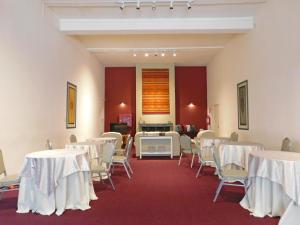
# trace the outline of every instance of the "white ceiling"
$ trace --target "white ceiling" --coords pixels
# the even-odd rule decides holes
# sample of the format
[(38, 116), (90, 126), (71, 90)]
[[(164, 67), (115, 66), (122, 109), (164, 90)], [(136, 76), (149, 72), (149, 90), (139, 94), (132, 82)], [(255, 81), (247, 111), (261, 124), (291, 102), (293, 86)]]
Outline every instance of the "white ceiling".
[[(156, 10), (152, 10), (151, 4), (141, 4), (141, 10), (136, 10), (136, 4), (126, 5), (124, 9), (120, 11), (118, 1), (110, 0), (43, 0), (46, 12), (57, 23), (58, 29), (67, 34), (72, 36), (82, 42), (87, 49), (98, 57), (99, 61), (106, 66), (132, 66), (142, 63), (174, 63), (181, 66), (189, 66), (206, 65), (218, 52), (222, 50), (228, 41), (236, 35), (247, 32), (254, 28), (255, 15), (257, 11), (267, 0), (194, 0), (192, 4), (192, 9), (188, 10), (186, 4), (175, 3), (173, 11), (169, 9), (169, 3), (157, 3)], [(165, 52), (164, 58), (159, 54)], [(144, 56), (145, 53), (149, 53), (149, 57)], [(173, 52), (176, 52), (176, 57), (173, 56)], [(132, 55), (136, 52), (136, 56)]]

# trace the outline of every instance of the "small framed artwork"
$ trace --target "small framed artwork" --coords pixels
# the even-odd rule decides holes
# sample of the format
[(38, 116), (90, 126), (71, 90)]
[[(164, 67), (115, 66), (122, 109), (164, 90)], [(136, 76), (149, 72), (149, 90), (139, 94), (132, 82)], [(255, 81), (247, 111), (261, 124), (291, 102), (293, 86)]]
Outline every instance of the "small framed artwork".
[(66, 123), (66, 127), (67, 129), (72, 128), (76, 128), (76, 111), (77, 93), (77, 86), (69, 82), (67, 82), (67, 101)]
[(247, 80), (237, 84), (237, 95), (238, 113), (238, 129), (245, 130), (249, 130), (249, 122), (248, 97), (248, 82)]

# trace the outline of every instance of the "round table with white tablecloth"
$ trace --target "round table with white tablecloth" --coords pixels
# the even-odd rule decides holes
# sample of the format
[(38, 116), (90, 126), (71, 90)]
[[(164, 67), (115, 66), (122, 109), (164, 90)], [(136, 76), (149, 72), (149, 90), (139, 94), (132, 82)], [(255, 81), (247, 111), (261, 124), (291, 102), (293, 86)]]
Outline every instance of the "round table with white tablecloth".
[[(277, 151), (254, 151), (249, 154), (248, 179), (249, 188), (240, 205), (244, 208), (249, 210), (255, 217), (263, 217), (267, 215), (274, 216), (282, 216), (279, 224), (292, 225), (299, 224), (300, 218), (300, 153)], [(292, 221), (286, 222), (288, 218), (294, 218)]]
[(246, 169), (248, 168), (248, 157), (250, 152), (258, 150), (264, 150), (264, 148), (262, 144), (249, 142), (229, 142), (225, 143), (221, 143), (218, 148), (218, 149), (220, 156), (220, 162), (222, 167), (227, 165), (229, 164), (233, 164), (243, 168)]
[(56, 211), (56, 215), (61, 215), (65, 209), (78, 209), (85, 210), (90, 208), (89, 204), (90, 200), (96, 200), (97, 198), (95, 194), (91, 178), (88, 154), (86, 150), (74, 150), (57, 149), (53, 150), (48, 150), (30, 153), (26, 155), (24, 165), (21, 174), (21, 178), (18, 202), (18, 213), (27, 213), (30, 211), (39, 213), (43, 215), (50, 215)]

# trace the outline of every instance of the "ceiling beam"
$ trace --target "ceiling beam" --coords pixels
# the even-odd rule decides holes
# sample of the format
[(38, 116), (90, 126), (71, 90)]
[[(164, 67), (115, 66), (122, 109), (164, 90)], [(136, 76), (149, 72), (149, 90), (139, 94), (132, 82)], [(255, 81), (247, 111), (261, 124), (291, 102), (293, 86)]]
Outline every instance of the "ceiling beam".
[(185, 33), (244, 33), (254, 28), (254, 21), (253, 17), (225, 17), (221, 18), (168, 18), (134, 19), (59, 19), (59, 27), (60, 31), (70, 34), (162, 34)]
[(217, 46), (202, 46), (182, 47), (175, 47), (169, 48), (171, 47), (163, 48), (86, 48), (89, 52), (96, 53), (129, 53), (133, 52), (137, 53), (142, 52), (167, 52), (175, 52), (173, 51), (180, 52), (200, 51), (214, 50), (223, 49), (224, 47), (225, 46), (221, 46), (215, 45)]
[[(46, 7), (114, 7), (119, 6), (119, 5), (118, 1), (106, 0), (76, 0), (78, 1), (72, 0), (43, 0), (44, 3)], [(192, 6), (206, 6), (225, 5), (245, 5), (262, 4), (267, 2), (269, 0), (194, 0), (192, 4)], [(162, 2), (163, 3), (157, 3), (157, 5), (161, 4), (163, 5), (167, 4)]]

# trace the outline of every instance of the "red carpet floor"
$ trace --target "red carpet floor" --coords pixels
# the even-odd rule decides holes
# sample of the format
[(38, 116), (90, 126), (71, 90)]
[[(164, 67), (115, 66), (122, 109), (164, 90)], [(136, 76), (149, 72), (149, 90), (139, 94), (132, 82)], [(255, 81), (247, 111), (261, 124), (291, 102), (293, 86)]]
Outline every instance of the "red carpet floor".
[(213, 170), (209, 168), (205, 168), (204, 175), (197, 179), (195, 177), (197, 168), (189, 168), (189, 160), (185, 158), (182, 165), (178, 168), (176, 160), (164, 159), (160, 158), (156, 159), (155, 158), (142, 160), (132, 159), (131, 163), (134, 171), (134, 177), (129, 181), (122, 169), (116, 169), (113, 178), (117, 189), (114, 193), (109, 184), (105, 185), (100, 182), (95, 182), (95, 190), (99, 200), (91, 202), (91, 209), (86, 211), (72, 210), (67, 210), (63, 215), (59, 217), (55, 215), (49, 216), (43, 216), (31, 213), (27, 214), (16, 214), (17, 199), (16, 194), (6, 194), (3, 200), (0, 201), (0, 224), (7, 225), (101, 225), (273, 225), (278, 224), (279, 218), (257, 218), (250, 216), (248, 211), (240, 207), (239, 202), (243, 196), (242, 188), (230, 187), (224, 187), (217, 202), (213, 204), (212, 200), (218, 183), (217, 177), (213, 175)]

